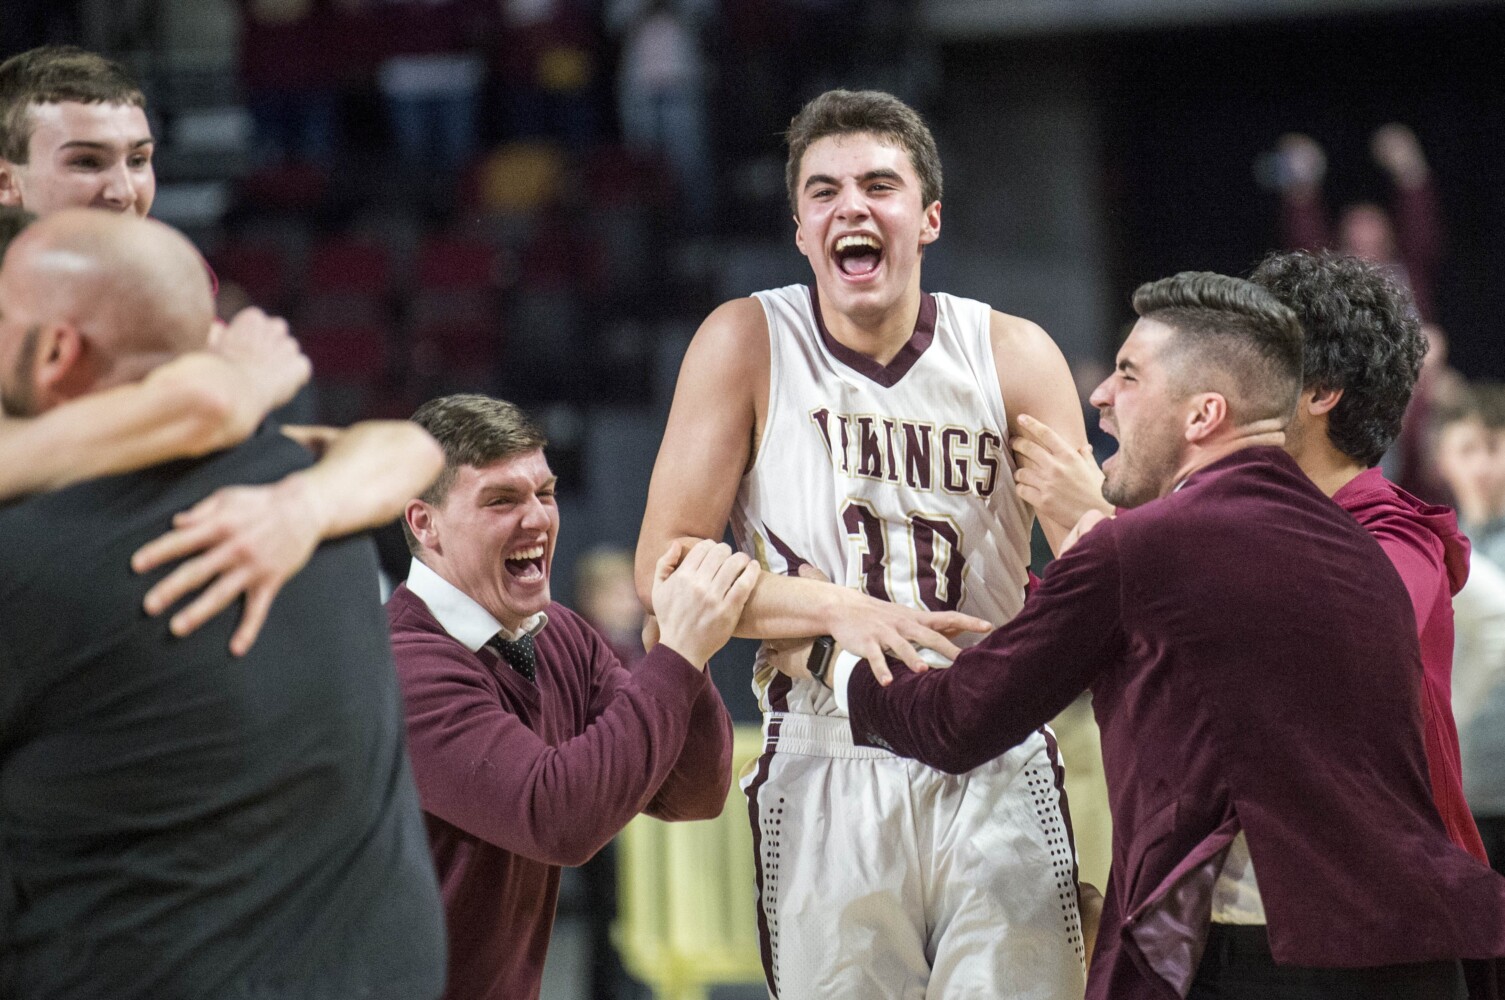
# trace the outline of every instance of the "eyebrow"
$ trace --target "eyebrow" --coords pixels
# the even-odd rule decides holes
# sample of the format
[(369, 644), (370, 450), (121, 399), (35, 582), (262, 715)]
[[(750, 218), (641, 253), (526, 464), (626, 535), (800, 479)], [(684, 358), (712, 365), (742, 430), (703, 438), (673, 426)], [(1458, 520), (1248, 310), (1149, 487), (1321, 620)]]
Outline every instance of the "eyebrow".
[[(114, 148), (113, 143), (90, 140), (72, 140), (63, 144), (60, 149), (80, 148), (106, 150)], [(155, 140), (149, 138), (138, 139), (128, 146), (132, 149), (138, 149), (144, 146), (153, 145)]]
[[(506, 482), (482, 487), (481, 494), (487, 497), (516, 496), (530, 491), (526, 484), (520, 484), (513, 482)], [(539, 492), (556, 488), (559, 480), (557, 476), (551, 476), (549, 479), (540, 484), (534, 492)]]
[[(870, 171), (860, 176), (857, 180), (863, 184), (874, 180), (883, 179), (902, 181), (902, 177), (896, 170), (885, 168)], [(823, 184), (838, 185), (838, 179), (829, 175), (816, 174), (810, 176), (805, 183), (804, 189), (808, 190), (812, 186)]]
[(1116, 370), (1123, 373), (1126, 373), (1137, 369), (1134, 363), (1131, 359), (1123, 359), (1117, 363)]

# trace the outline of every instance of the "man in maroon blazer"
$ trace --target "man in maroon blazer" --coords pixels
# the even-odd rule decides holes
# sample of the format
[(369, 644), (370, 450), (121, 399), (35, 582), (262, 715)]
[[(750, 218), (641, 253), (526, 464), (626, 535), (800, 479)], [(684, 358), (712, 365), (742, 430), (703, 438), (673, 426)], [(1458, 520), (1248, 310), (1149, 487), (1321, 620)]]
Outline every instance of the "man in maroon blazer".
[(395, 658), (406, 705), (409, 747), (445, 906), (449, 940), (448, 998), (452, 1000), (527, 1000), (538, 996), (563, 865), (582, 865), (641, 811), (668, 820), (711, 818), (720, 813), (730, 784), (731, 727), (725, 707), (705, 672), (706, 661), (729, 637), (759, 571), (747, 557), (706, 541), (687, 551), (675, 546), (660, 560), (654, 594), (661, 641), (631, 672), (622, 667), (603, 639), (576, 615), (550, 599), (549, 575), (559, 524), (554, 485), (540, 430), (515, 406), (482, 396), (458, 395), (430, 401), (413, 416), (445, 450), (445, 469), (428, 492), (408, 504), (405, 523), (415, 561), (388, 606)]
[(943, 670), (898, 676), (887, 689), (843, 656), (831, 680), (848, 705), (854, 737), (951, 771), (964, 772), (1012, 746), (1090, 687), (1101, 728), (1114, 827), (1113, 866), (1087, 994), (1097, 1000), (1196, 998), (1461, 997), (1460, 959), (1505, 956), (1505, 881), (1450, 842), (1431, 800), (1420, 727), (1419, 650), (1408, 594), (1382, 550), (1346, 512), (1331, 503), (1280, 447), (1302, 382), (1301, 335), (1293, 313), (1262, 288), (1218, 275), (1184, 274), (1139, 288), (1134, 305), (1142, 318), (1119, 353), (1116, 371), (1092, 395), (1120, 449), (1105, 465), (1104, 497), (1127, 511), (1112, 520), (1090, 513), (1019, 616)]

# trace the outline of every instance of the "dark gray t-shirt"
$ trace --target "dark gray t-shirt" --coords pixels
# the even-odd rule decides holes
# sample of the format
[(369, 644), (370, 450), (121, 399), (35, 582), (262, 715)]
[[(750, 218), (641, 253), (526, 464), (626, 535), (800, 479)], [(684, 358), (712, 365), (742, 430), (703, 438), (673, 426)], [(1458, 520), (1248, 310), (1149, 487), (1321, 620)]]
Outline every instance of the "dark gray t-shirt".
[(0, 508), (0, 814), (0, 994), (8, 998), (300, 998), (426, 998), (440, 995), (444, 971), (443, 918), (403, 740), (404, 725), (370, 541), (362, 537), (327, 543), (280, 593), (255, 648), (241, 660), (227, 653), (238, 607), (184, 640), (169, 635), (167, 615), (152, 620), (141, 611), (144, 594), (167, 570), (139, 577), (129, 569), (130, 553), (168, 528), (172, 516), (225, 484), (269, 482), (309, 462), (299, 446), (266, 429), (244, 445), (211, 457), (100, 480)]

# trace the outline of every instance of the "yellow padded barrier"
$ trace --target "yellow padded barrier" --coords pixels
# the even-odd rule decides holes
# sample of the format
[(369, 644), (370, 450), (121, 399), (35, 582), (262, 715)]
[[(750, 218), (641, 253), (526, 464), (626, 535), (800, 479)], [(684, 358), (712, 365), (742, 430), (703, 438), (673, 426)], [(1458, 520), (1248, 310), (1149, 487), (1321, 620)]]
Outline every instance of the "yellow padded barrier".
[[(716, 820), (670, 824), (640, 815), (618, 837), (619, 913), (612, 935), (628, 972), (651, 987), (660, 1000), (704, 1000), (711, 985), (763, 982), (756, 916), (752, 839), (745, 796), (734, 780), (723, 812)], [(733, 774), (737, 777), (761, 752), (762, 734), (757, 726), (738, 726), (734, 735)]]

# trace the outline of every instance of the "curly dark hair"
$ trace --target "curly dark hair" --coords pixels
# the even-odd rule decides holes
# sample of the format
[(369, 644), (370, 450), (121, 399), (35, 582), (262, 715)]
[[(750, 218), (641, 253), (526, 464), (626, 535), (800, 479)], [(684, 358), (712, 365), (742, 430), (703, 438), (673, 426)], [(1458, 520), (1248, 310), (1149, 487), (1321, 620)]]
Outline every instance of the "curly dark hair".
[(1270, 253), (1249, 276), (1294, 310), (1304, 330), (1304, 387), (1342, 390), (1343, 396), (1329, 414), (1328, 435), (1336, 449), (1369, 467), (1376, 465), (1400, 432), (1402, 419), (1420, 372), (1427, 347), (1412, 295), (1381, 266), (1351, 256), (1299, 251)]

